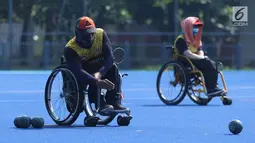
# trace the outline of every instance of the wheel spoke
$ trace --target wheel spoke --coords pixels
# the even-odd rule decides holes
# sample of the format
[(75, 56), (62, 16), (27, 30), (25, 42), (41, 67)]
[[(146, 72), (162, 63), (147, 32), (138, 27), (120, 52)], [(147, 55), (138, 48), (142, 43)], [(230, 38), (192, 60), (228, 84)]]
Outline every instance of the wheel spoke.
[[(78, 85), (76, 80), (73, 74), (67, 68), (60, 67), (58, 68), (54, 69), (50, 76), (47, 83), (46, 88), (47, 90), (45, 96), (48, 96), (44, 99), (48, 99), (46, 101), (47, 110), (50, 116), (54, 121), (55, 122), (60, 125), (65, 124), (70, 125), (78, 118), (79, 112), (80, 111), (76, 110), (81, 105), (77, 104), (79, 103), (79, 97)], [(52, 97), (54, 95), (57, 97)], [(66, 115), (66, 111), (67, 109), (67, 113)]]
[[(185, 71), (184, 70), (183, 66), (177, 62), (169, 62), (163, 66), (159, 72), (159, 75), (157, 81), (158, 86), (156, 87), (159, 89), (157, 89), (161, 100), (165, 103), (170, 105), (177, 104), (183, 99), (185, 95), (185, 91), (184, 88), (187, 88)], [(167, 87), (167, 91), (164, 92), (165, 87), (163, 87), (165, 84), (160, 83), (163, 82), (167, 79), (164, 78), (168, 78), (166, 83)], [(166, 70), (167, 74), (167, 77), (164, 76)], [(172, 79), (171, 77), (173, 76), (174, 78)], [(167, 96), (165, 95), (166, 93), (167, 95)], [(172, 83), (174, 84), (171, 84)], [(169, 89), (170, 88), (172, 89)]]
[(193, 77), (189, 79), (190, 81), (189, 87), (188, 90), (188, 94), (192, 101), (199, 105), (204, 105), (209, 104), (207, 103), (211, 101), (211, 98), (208, 98), (208, 97), (204, 91), (203, 90), (203, 85), (201, 80), (199, 76), (195, 75), (193, 75)]

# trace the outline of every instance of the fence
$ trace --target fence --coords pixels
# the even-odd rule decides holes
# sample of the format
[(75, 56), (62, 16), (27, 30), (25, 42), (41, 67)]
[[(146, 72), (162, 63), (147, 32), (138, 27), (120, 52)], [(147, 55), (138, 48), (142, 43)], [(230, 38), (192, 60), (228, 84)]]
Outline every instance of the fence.
[[(1, 50), (1, 69), (50, 69), (58, 65), (60, 61), (60, 57), (63, 53), (63, 49), (66, 43), (73, 35), (69, 33), (59, 33), (61, 34), (52, 33), (40, 34), (29, 33), (25, 34), (15, 35), (19, 37), (14, 37), (15, 41), (10, 44), (7, 40), (1, 40), (0, 46)], [(123, 47), (127, 53), (125, 61), (121, 66), (125, 69), (131, 69), (151, 67), (155, 66), (156, 67), (170, 60), (170, 53), (164, 47), (173, 43), (175, 37), (175, 33), (153, 33), (148, 32), (144, 33), (108, 33), (109, 36), (112, 42), (113, 48), (119, 47)], [(204, 33), (203, 38), (203, 49), (207, 50), (209, 56), (213, 59), (222, 61), (224, 65), (234, 68), (241, 69), (241, 61), (242, 59), (241, 52), (243, 48), (239, 43), (239, 39), (240, 35), (234, 35), (223, 33)], [(21, 42), (17, 39), (21, 39), (21, 36), (25, 36), (27, 38), (27, 42)], [(51, 37), (51, 41), (43, 40), (46, 35)], [(3, 33), (1, 37), (7, 37), (7, 35), (3, 36)]]

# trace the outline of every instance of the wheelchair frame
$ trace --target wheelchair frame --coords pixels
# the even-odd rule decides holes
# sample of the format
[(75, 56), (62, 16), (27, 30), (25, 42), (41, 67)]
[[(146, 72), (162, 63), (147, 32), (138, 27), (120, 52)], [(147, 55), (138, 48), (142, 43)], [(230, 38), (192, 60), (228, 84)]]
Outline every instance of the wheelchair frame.
[[(196, 92), (203, 92), (207, 93), (207, 89), (205, 85), (205, 80), (202, 72), (195, 67), (195, 66), (191, 61), (191, 60), (186, 57), (182, 55), (177, 55), (177, 61), (178, 59), (178, 58), (182, 58), (186, 60), (191, 67), (193, 69), (187, 74), (191, 74), (198, 73), (202, 79), (202, 82), (203, 90), (199, 90)], [(217, 70), (220, 75), (223, 85), (224, 89), (226, 92), (227, 94), (228, 92), (228, 91), (225, 81), (222, 71), (221, 71), (217, 69)], [(216, 64), (217, 66), (217, 63)]]
[[(79, 116), (79, 114), (82, 112), (78, 109), (83, 108), (83, 111), (85, 111), (86, 117), (84, 120), (85, 127), (86, 126), (106, 125), (108, 124), (119, 114), (127, 114), (128, 117), (125, 118), (124, 116), (118, 116), (117, 122), (119, 126), (127, 126), (132, 118), (130, 114), (130, 110), (120, 111), (114, 111), (108, 114), (102, 116), (106, 116), (105, 120), (95, 116), (95, 112), (92, 111), (91, 102), (90, 104), (85, 102), (87, 101), (89, 102), (88, 95), (87, 87), (86, 86), (84, 91), (83, 89), (82, 95), (81, 95), (79, 87), (80, 86), (72, 72), (68, 69), (67, 65), (66, 65), (64, 56), (61, 56), (61, 64), (53, 70), (48, 79), (46, 84), (45, 93), (45, 103), (48, 113), (55, 123), (59, 125), (66, 125), (70, 126), (71, 125), (76, 121)], [(72, 77), (76, 85), (76, 90), (78, 90), (77, 96), (79, 96), (78, 99), (76, 107), (74, 113), (72, 113), (62, 121), (57, 120), (54, 116), (51, 110), (52, 110), (49, 106), (48, 100), (50, 100), (48, 96), (50, 96), (49, 89), (51, 89), (51, 87), (49, 87), (54, 80), (54, 78), (56, 75), (55, 71), (61, 72), (61, 70), (65, 70), (69, 72), (69, 73)], [(100, 102), (101, 90), (102, 89), (98, 88), (97, 103), (96, 110), (96, 114), (98, 114), (99, 106)], [(127, 76), (127, 74), (124, 74), (120, 77)], [(79, 97), (84, 96), (83, 99)], [(72, 116), (71, 120), (70, 116)]]
[[(186, 56), (175, 53), (174, 48), (173, 46), (167, 46), (166, 49), (171, 49), (172, 54), (172, 60), (167, 62), (165, 65), (168, 63), (173, 62), (180, 62), (181, 64), (186, 63), (187, 65), (182, 67), (182, 66), (179, 67), (185, 68), (185, 69), (182, 69), (185, 71), (185, 75), (188, 81), (187, 83), (185, 84), (188, 84), (187, 87), (188, 88), (191, 86), (193, 86), (193, 84), (189, 82), (190, 81), (190, 75), (194, 74), (198, 74), (201, 79), (201, 81), (200, 83), (196, 83), (202, 85), (203, 88), (201, 89), (196, 90), (192, 89), (192, 91), (199, 94), (200, 95), (201, 93), (205, 93), (205, 95), (209, 98), (206, 100), (197, 101), (188, 91), (190, 89), (187, 89), (186, 90), (183, 96), (185, 96), (188, 92), (188, 95), (192, 101), (199, 105), (206, 105), (211, 101), (212, 97), (208, 97), (207, 94), (207, 89), (205, 85), (205, 80), (202, 72), (195, 67), (195, 66), (190, 59), (189, 60)], [(220, 75), (222, 83), (223, 83), (223, 87), (226, 92), (221, 96), (221, 100), (222, 100), (224, 105), (228, 105), (232, 104), (232, 100), (226, 97), (228, 91), (225, 80), (223, 74), (221, 70), (220, 71), (218, 65), (222, 65), (221, 62), (217, 62), (216, 65), (217, 70)], [(164, 103), (168, 105), (176, 105), (180, 103), (184, 98), (185, 97), (183, 97), (176, 103), (168, 103), (167, 101), (163, 101), (165, 99), (160, 96), (162, 96), (160, 91), (158, 83), (160, 79), (159, 79), (161, 75), (161, 71), (164, 66), (162, 66), (159, 72), (157, 82), (157, 86), (158, 94), (160, 98)], [(175, 74), (175, 83), (178, 79)], [(177, 82), (179, 82), (178, 80)]]

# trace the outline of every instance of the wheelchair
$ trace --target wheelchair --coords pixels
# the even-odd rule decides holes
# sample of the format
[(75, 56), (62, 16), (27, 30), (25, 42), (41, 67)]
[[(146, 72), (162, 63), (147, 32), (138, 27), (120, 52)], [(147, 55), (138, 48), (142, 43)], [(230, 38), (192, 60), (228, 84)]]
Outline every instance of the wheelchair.
[[(106, 90), (98, 88), (96, 103), (92, 103), (88, 95), (88, 91), (89, 85), (85, 88), (81, 86), (76, 79), (73, 73), (69, 70), (63, 55), (61, 58), (61, 64), (54, 69), (53, 70), (48, 78), (45, 89), (45, 103), (48, 114), (55, 123), (60, 126), (70, 126), (76, 121), (80, 114), (84, 111), (86, 116), (84, 120), (84, 125), (90, 127), (100, 125), (106, 125), (113, 121), (114, 118), (119, 114), (121, 114), (117, 118), (117, 122), (119, 126), (128, 126), (132, 118), (130, 110), (119, 111), (115, 111), (108, 113), (99, 113), (100, 100), (100, 96), (106, 96)], [(57, 104), (56, 103), (57, 98), (61, 100), (59, 104), (57, 108), (54, 108), (53, 104)], [(120, 75), (120, 79), (122, 83), (122, 77), (127, 76), (127, 74)], [(59, 109), (67, 109), (68, 111), (64, 113)], [(57, 85), (54, 88), (54, 82), (58, 83), (63, 85)], [(52, 98), (55, 93), (56, 98)], [(59, 81), (55, 79), (63, 79)], [(62, 118), (61, 115), (65, 115)], [(61, 103), (63, 105), (59, 105)]]
[[(199, 105), (206, 105), (211, 101), (213, 97), (211, 97), (207, 96), (207, 90), (205, 84), (205, 80), (202, 72), (197, 69), (191, 61), (186, 57), (182, 55), (177, 54), (173, 46), (164, 47), (169, 50), (170, 48), (171, 52), (172, 60), (165, 63), (160, 69), (158, 73), (157, 78), (156, 86), (158, 95), (160, 99), (164, 104), (169, 105), (177, 105), (182, 102), (186, 95), (195, 103)], [(231, 105), (232, 103), (232, 99), (228, 97), (227, 98), (228, 89), (227, 89), (223, 74), (222, 72), (223, 66), (221, 62), (217, 62), (216, 65), (217, 70), (221, 78), (224, 89), (226, 92), (220, 96), (221, 101), (222, 99), (223, 105)], [(169, 87), (172, 87), (177, 88), (178, 85), (181, 88), (174, 90), (178, 92), (174, 93), (173, 93), (173, 89), (170, 91)], [(166, 93), (171, 93), (169, 96), (173, 96), (173, 98), (169, 99), (167, 98)], [(164, 72), (170, 72), (167, 77), (164, 77)], [(166, 78), (172, 75), (174, 79), (168, 79)], [(164, 84), (161, 85), (161, 81), (165, 81)], [(163, 90), (168, 90), (164, 93)]]

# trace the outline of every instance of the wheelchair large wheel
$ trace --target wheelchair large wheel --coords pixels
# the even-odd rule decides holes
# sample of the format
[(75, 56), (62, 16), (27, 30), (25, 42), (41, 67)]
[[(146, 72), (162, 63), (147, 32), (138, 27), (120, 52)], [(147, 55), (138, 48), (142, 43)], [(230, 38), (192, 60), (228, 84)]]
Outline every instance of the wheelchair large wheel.
[(200, 75), (195, 74), (193, 75), (189, 75), (188, 80), (188, 88), (187, 93), (190, 99), (195, 103), (199, 105), (207, 105), (212, 99), (212, 98), (207, 96), (205, 92), (203, 92), (203, 84), (201, 80), (202, 77), (198, 76)]
[[(84, 104), (85, 112), (85, 113), (87, 117), (97, 117), (100, 119), (97, 121), (97, 125), (106, 125), (110, 123), (116, 116), (117, 114), (114, 113), (110, 115), (101, 115), (97, 112), (96, 108), (97, 109), (95, 104), (91, 102), (90, 103), (89, 95), (87, 91), (88, 91), (88, 86), (85, 92)], [(101, 94), (105, 94), (101, 91), (100, 89)]]
[[(45, 103), (47, 111), (50, 116), (55, 123), (59, 125), (67, 125), (67, 126), (71, 125), (75, 122), (79, 115), (82, 107), (82, 100), (79, 95), (79, 89), (77, 81), (75, 77), (70, 70), (68, 70), (66, 65), (62, 64), (53, 70), (48, 79), (46, 84), (45, 93)], [(56, 103), (59, 107), (55, 107)], [(57, 100), (60, 100), (58, 104)], [(63, 109), (64, 111), (60, 110)]]
[[(157, 91), (158, 95), (162, 102), (166, 104), (167, 105), (178, 105), (185, 97), (187, 89), (187, 81), (186, 72), (183, 65), (180, 62), (176, 61), (170, 61), (162, 66), (158, 73), (156, 87), (157, 85)], [(166, 98), (170, 96), (171, 96), (170, 99)], [(171, 76), (173, 76), (173, 78), (168, 78)]]

